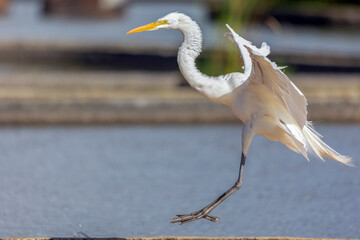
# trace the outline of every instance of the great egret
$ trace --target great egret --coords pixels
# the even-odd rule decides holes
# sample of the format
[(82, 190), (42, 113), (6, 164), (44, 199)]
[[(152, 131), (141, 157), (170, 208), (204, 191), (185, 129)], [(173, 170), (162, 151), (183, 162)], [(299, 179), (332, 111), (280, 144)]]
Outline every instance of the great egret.
[(312, 128), (311, 123), (307, 121), (307, 100), (300, 90), (295, 86), (276, 64), (267, 58), (270, 52), (269, 46), (264, 42), (259, 49), (233, 31), (230, 26), (226, 25), (230, 32), (225, 35), (238, 47), (244, 63), (244, 73), (236, 72), (214, 77), (207, 76), (199, 71), (196, 67), (195, 60), (202, 51), (202, 34), (199, 25), (185, 14), (175, 12), (167, 15), (152, 23), (131, 30), (127, 34), (145, 31), (161, 29), (175, 29), (181, 31), (184, 36), (184, 40), (178, 52), (178, 64), (183, 75), (190, 85), (212, 101), (221, 103), (230, 107), (238, 118), (244, 123), (242, 134), (242, 154), (238, 178), (233, 186), (214, 201), (198, 211), (188, 214), (179, 215), (171, 219), (171, 223), (178, 223), (182, 224), (204, 218), (214, 222), (221, 221), (218, 217), (211, 216), (210, 212), (233, 193), (241, 188), (243, 169), (249, 146), (256, 133), (274, 141), (279, 141), (295, 152), (300, 153), (308, 160), (307, 152), (312, 152), (321, 159), (328, 157), (350, 166), (353, 165), (350, 157), (343, 156), (324, 143), (320, 138), (321, 136)]

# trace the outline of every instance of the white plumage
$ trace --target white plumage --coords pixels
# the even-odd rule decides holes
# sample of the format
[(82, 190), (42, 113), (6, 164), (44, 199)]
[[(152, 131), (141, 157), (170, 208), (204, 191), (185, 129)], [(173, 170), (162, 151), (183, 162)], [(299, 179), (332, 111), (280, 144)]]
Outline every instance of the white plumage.
[[(294, 151), (302, 153), (308, 160), (307, 152), (311, 152), (317, 155), (321, 159), (328, 157), (348, 165), (353, 166), (351, 159), (338, 153), (327, 145), (320, 139), (320, 135), (312, 128), (311, 123), (307, 121), (307, 100), (303, 94), (289, 79), (274, 62), (272, 62), (266, 57), (270, 52), (270, 48), (264, 42), (260, 50), (234, 32), (228, 24), (227, 26), (232, 33), (226, 35), (237, 45), (244, 59), (250, 57), (251, 61), (243, 61), (246, 63), (251, 62), (247, 67), (245, 63), (245, 72), (251, 72), (249, 76), (246, 76), (246, 81), (237, 87), (246, 91), (254, 92), (251, 88), (258, 88), (256, 92), (265, 95), (268, 90), (275, 96), (271, 102), (263, 101), (259, 104), (266, 106), (269, 111), (275, 103), (276, 110), (271, 114), (264, 112), (259, 114), (265, 115), (268, 114), (267, 118), (270, 122), (266, 125), (272, 124), (279, 127), (284, 131), (278, 131), (268, 134), (268, 130), (260, 131), (261, 127), (255, 132), (271, 140), (280, 141)], [(258, 90), (263, 89), (260, 85), (266, 86), (265, 90)], [(236, 108), (233, 108), (233, 109), (236, 114)], [(250, 109), (251, 114), (255, 114)], [(259, 125), (264, 124), (260, 121)], [(243, 111), (249, 111), (247, 108)]]
[(289, 79), (276, 64), (267, 58), (270, 52), (269, 46), (264, 42), (259, 49), (240, 36), (229, 26), (230, 33), (225, 34), (230, 40), (236, 44), (244, 63), (244, 72), (236, 72), (215, 77), (206, 76), (197, 69), (195, 61), (201, 52), (202, 46), (202, 35), (199, 26), (189, 17), (180, 13), (171, 13), (155, 22), (127, 32), (131, 33), (149, 30), (156, 30), (162, 28), (175, 29), (181, 31), (185, 37), (178, 53), (178, 62), (180, 70), (189, 84), (203, 95), (213, 101), (228, 105), (244, 124), (242, 135), (242, 156), (238, 180), (232, 187), (217, 199), (199, 211), (174, 217), (171, 222), (180, 224), (204, 218), (215, 222), (220, 220), (208, 214), (230, 195), (241, 187), (242, 181), (242, 172), (249, 146), (255, 134), (261, 135), (273, 141), (279, 141), (295, 152), (300, 153), (308, 160), (307, 152), (312, 152), (321, 159), (328, 157), (348, 165), (353, 166), (351, 159), (338, 153), (327, 145), (320, 139), (320, 135), (312, 128), (311, 123), (307, 121), (307, 100), (303, 94)]

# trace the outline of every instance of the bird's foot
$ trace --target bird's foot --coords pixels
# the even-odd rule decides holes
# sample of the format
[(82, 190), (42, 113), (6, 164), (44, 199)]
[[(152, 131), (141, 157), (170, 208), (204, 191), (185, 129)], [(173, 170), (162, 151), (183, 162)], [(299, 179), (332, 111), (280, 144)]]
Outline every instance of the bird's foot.
[(170, 222), (173, 223), (178, 223), (181, 225), (185, 223), (186, 223), (198, 220), (202, 218), (206, 219), (213, 222), (219, 222), (221, 221), (219, 217), (212, 216), (207, 213), (210, 213), (203, 210), (201, 210), (188, 214), (182, 214), (170, 219)]

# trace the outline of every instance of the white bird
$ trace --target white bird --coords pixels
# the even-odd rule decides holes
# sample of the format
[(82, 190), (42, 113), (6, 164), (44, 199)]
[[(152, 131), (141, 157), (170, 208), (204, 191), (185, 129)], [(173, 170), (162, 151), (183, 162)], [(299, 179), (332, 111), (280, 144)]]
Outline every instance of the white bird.
[(128, 34), (137, 32), (161, 29), (173, 29), (181, 31), (184, 37), (184, 41), (179, 49), (177, 58), (180, 70), (189, 84), (203, 95), (212, 101), (224, 104), (230, 107), (238, 118), (244, 123), (242, 134), (242, 154), (238, 179), (232, 187), (215, 200), (200, 210), (189, 214), (183, 214), (171, 219), (171, 223), (178, 223), (182, 224), (204, 218), (214, 222), (221, 221), (218, 217), (211, 216), (210, 212), (228, 197), (242, 186), (242, 175), (249, 146), (255, 134), (259, 134), (273, 141), (279, 141), (295, 152), (300, 153), (308, 160), (308, 151), (322, 159), (328, 157), (347, 165), (353, 166), (351, 158), (338, 153), (322, 141), (319, 134), (312, 128), (311, 124), (307, 119), (307, 100), (303, 94), (289, 79), (276, 64), (267, 58), (270, 52), (269, 46), (264, 42), (259, 49), (236, 33), (230, 26), (226, 25), (230, 32), (225, 34), (231, 41), (235, 43), (241, 54), (244, 64), (244, 72), (235, 72), (215, 77), (208, 76), (202, 73), (197, 69), (195, 61), (202, 51), (202, 34), (199, 25), (185, 14), (175, 12), (167, 15), (154, 22), (129, 31)]

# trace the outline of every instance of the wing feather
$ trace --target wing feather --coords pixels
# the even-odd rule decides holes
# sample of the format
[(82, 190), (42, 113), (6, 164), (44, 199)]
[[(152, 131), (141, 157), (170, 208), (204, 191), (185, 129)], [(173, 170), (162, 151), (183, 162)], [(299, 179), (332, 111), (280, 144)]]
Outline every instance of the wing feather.
[[(307, 116), (307, 100), (303, 94), (290, 80), (281, 70), (282, 68), (278, 67), (275, 63), (270, 61), (267, 56), (270, 52), (269, 46), (265, 43), (262, 44), (261, 48), (257, 48), (248, 41), (242, 38), (227, 25), (231, 33), (226, 35), (236, 44), (240, 51), (243, 58), (250, 57), (250, 59), (244, 59), (245, 67), (245, 74), (247, 78), (246, 80), (242, 82), (242, 85), (249, 84), (264, 84), (275, 94), (299, 126), (301, 129), (306, 124)], [(252, 65), (246, 66), (246, 62), (250, 61)], [(248, 74), (246, 74), (247, 70)]]

